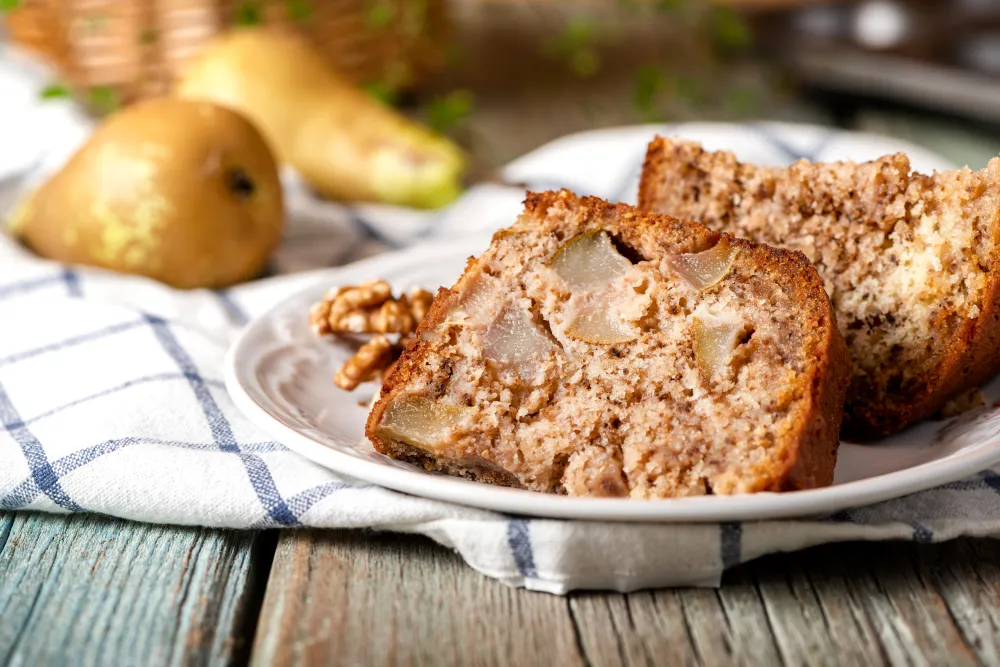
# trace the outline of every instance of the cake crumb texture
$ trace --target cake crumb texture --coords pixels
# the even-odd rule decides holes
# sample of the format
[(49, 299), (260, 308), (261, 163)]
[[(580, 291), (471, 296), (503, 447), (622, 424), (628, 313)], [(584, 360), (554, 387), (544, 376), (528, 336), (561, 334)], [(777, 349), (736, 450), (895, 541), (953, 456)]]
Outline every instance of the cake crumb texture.
[(713, 229), (802, 252), (817, 266), (854, 362), (845, 416), (845, 435), (867, 439), (885, 436), (938, 411), (951, 396), (977, 385), (997, 372), (1000, 361), (998, 321), (998, 262), (1000, 160), (994, 159), (980, 172), (967, 168), (930, 175), (914, 173), (905, 154), (888, 155), (868, 163), (811, 163), (802, 159), (786, 169), (740, 164), (731, 152), (706, 152), (699, 144), (657, 137), (649, 146), (640, 186), (639, 208), (698, 220)]
[[(365, 430), (378, 451), (426, 468), (496, 484), (576, 496), (653, 498), (814, 488), (832, 482), (844, 396), (851, 371), (847, 353), (818, 274), (803, 255), (715, 233), (701, 225), (561, 191), (529, 195), (524, 213), (513, 226), (497, 233), (485, 253), (471, 260), (455, 286), (441, 291), (411, 344), (387, 376)], [(678, 257), (697, 258), (684, 264), (688, 279), (678, 274)]]

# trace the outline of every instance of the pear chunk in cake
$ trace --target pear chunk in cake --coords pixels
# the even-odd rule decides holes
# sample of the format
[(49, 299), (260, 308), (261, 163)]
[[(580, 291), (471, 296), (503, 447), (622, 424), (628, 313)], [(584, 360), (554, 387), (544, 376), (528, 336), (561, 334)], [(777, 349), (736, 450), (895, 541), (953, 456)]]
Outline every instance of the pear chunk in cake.
[(411, 344), (387, 376), (367, 423), (367, 434), (379, 452), (426, 468), (496, 484), (569, 495), (650, 498), (804, 489), (831, 484), (850, 363), (820, 278), (804, 256), (712, 232), (702, 225), (560, 191), (528, 195), (525, 211), (513, 226), (497, 233), (484, 253), (470, 261), (458, 283), (440, 293)]

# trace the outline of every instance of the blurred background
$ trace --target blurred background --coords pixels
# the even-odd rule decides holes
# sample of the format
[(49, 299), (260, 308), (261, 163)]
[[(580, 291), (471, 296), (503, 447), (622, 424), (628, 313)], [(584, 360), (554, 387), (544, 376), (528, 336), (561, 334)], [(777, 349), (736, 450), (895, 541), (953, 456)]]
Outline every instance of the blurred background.
[[(322, 259), (287, 264), (282, 271), (325, 266), (359, 256), (358, 239), (378, 240), (365, 254), (410, 242), (441, 219), (406, 217), (418, 209), (436, 209), (451, 203), (470, 184), (501, 183), (500, 166), (554, 139), (591, 128), (697, 121), (794, 121), (894, 136), (926, 147), (954, 163), (980, 168), (1000, 153), (1000, 0), (0, 0), (0, 191), (15, 173), (33, 174), (0, 194), (0, 210), (23, 247), (52, 259), (140, 274), (180, 287), (223, 287), (258, 276), (282, 237), (281, 254), (294, 236), (308, 250), (322, 237), (336, 248), (313, 253)], [(252, 138), (231, 119), (221, 126), (246, 135), (236, 150), (215, 144), (208, 120), (192, 121), (176, 99), (203, 100), (239, 111), (252, 122), (270, 149), (251, 150)], [(212, 238), (195, 239), (197, 221), (231, 221), (237, 230), (241, 217), (271, 231), (241, 250), (219, 223)], [(235, 166), (179, 186), (175, 176), (201, 173), (177, 157), (184, 146), (190, 155), (225, 155)], [(177, 255), (156, 254), (159, 270), (146, 261), (148, 226), (159, 248), (174, 247)], [(226, 271), (192, 268), (188, 255), (230, 264)], [(392, 217), (354, 207), (358, 202), (394, 209)], [(166, 97), (176, 101), (138, 111), (144, 101)], [(286, 214), (266, 203), (284, 198)], [(273, 184), (275, 163), (282, 185)]]
[(72, 93), (97, 113), (166, 91), (204, 44), (233, 26), (262, 24), (305, 35), (335, 67), (377, 97), (398, 107), (471, 149), (473, 178), (554, 137), (588, 128), (644, 122), (761, 118), (802, 120), (886, 132), (917, 140), (948, 156), (995, 155), (1000, 147), (1000, 3), (995, 0), (876, 0), (825, 2), (810, 0), (295, 0), (3, 0), (5, 39), (43, 55), (58, 67), (59, 77), (43, 93), (50, 98)]

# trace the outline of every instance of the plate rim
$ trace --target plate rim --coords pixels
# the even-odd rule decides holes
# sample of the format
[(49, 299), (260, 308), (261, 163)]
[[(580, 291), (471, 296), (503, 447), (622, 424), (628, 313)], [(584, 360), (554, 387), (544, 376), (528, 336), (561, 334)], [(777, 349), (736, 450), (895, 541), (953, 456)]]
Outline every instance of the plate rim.
[[(314, 278), (253, 319), (244, 328), (227, 351), (223, 370), (225, 385), (236, 407), (256, 426), (294, 452), (338, 474), (422, 498), (503, 513), (543, 518), (633, 522), (678, 523), (701, 523), (817, 517), (891, 500), (970, 477), (1000, 462), (1000, 439), (993, 444), (962, 450), (940, 459), (860, 480), (817, 489), (779, 493), (769, 492), (723, 496), (709, 496), (648, 500), (621, 498), (580, 498), (501, 487), (418, 470), (392, 466), (336, 450), (282, 422), (276, 414), (257, 402), (244, 386), (239, 367), (249, 351), (245, 350), (251, 336), (291, 302), (325, 290), (323, 284), (341, 273), (358, 271), (372, 265), (399, 264), (429, 245), (425, 242), (341, 266), (315, 272)], [(593, 129), (554, 139), (505, 165), (505, 169), (573, 137), (631, 130), (638, 133), (658, 128), (675, 129), (691, 123), (640, 125)], [(906, 139), (876, 133), (847, 131), (808, 123), (762, 121), (774, 129), (788, 127), (829, 130), (839, 135), (888, 139), (948, 162), (945, 158)], [(458, 241), (434, 240), (434, 248), (438, 253), (481, 251), (488, 234), (473, 234)], [(744, 128), (746, 124), (712, 123), (719, 126)]]
[[(1000, 443), (956, 452), (942, 459), (848, 483), (816, 489), (780, 493), (768, 492), (727, 496), (708, 496), (647, 500), (620, 498), (581, 498), (501, 487), (423, 471), (392, 466), (338, 451), (284, 423), (274, 412), (258, 402), (243, 384), (252, 378), (239, 369), (249, 369), (256, 353), (249, 346), (250, 339), (291, 303), (321, 291), (331, 272), (356, 271), (370, 265), (386, 262), (398, 264), (413, 255), (412, 262), (417, 263), (419, 245), (399, 251), (386, 253), (333, 269), (298, 289), (248, 323), (226, 353), (223, 379), (234, 404), (252, 423), (291, 450), (321, 466), (342, 475), (418, 497), (498, 512), (543, 518), (668, 523), (684, 522), (701, 523), (812, 517), (877, 503), (964, 479), (1000, 461)], [(481, 238), (443, 244), (436, 249), (457, 254)]]

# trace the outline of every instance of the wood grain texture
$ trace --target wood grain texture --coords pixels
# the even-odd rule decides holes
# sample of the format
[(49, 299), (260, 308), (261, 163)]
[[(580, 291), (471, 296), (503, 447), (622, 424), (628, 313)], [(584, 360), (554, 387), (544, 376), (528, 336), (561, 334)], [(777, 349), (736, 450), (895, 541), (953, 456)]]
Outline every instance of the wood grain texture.
[(251, 663), (257, 665), (454, 665), (467, 666), (505, 664), (585, 665), (576, 650), (577, 638), (563, 598), (518, 592), (469, 570), (456, 556), (425, 539), (358, 532), (286, 532), (279, 542), (265, 599)]
[(144, 525), (91, 515), (0, 514), (0, 665), (225, 665), (245, 660), (259, 605), (259, 597), (273, 546), (259, 540), (256, 533)]
[(456, 555), (424, 538), (342, 532), (285, 532), (279, 543), (255, 641), (252, 664), (310, 667), (320, 665), (631, 665), (948, 665), (997, 664), (1000, 632), (1000, 542), (964, 539), (943, 545), (859, 544), (828, 545), (800, 553), (771, 556), (742, 566), (727, 574), (722, 588), (648, 591), (630, 594), (580, 593), (563, 598), (508, 588), (467, 568)]

